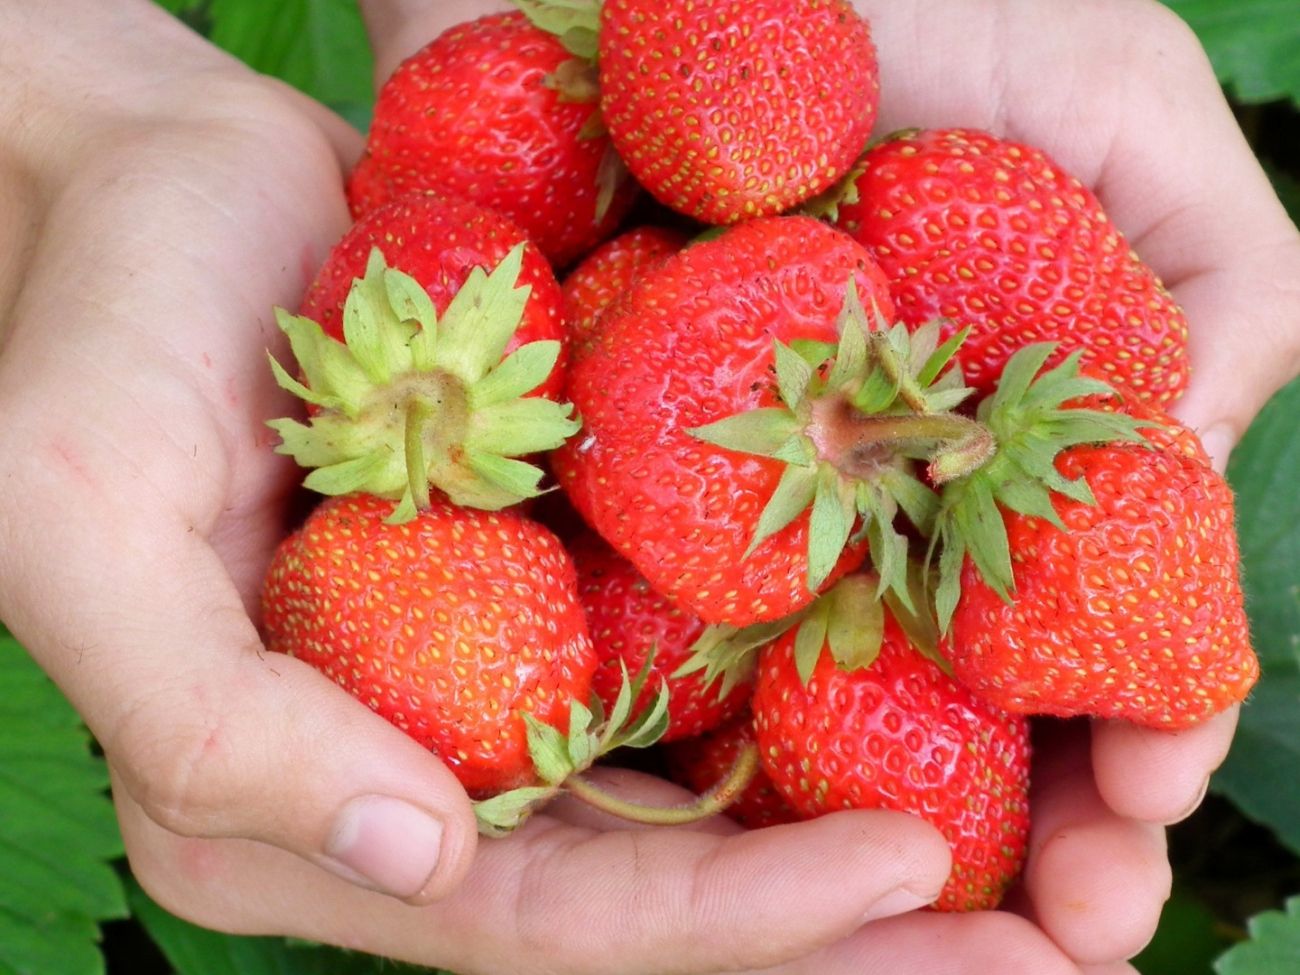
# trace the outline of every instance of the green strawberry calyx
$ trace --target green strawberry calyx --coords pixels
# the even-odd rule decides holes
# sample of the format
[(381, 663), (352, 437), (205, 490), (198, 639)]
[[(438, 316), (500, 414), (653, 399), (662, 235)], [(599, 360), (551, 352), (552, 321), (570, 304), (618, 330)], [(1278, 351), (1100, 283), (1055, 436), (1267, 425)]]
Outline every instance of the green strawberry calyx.
[(899, 510), (926, 533), (938, 509), (937, 495), (917, 477), (916, 462), (926, 461), (929, 479), (936, 484), (977, 470), (992, 454), (994, 442), (986, 427), (954, 411), (970, 394), (957, 367), (948, 368), (966, 332), (939, 343), (942, 321), (931, 321), (911, 334), (903, 323), (887, 324), (877, 308), (869, 318), (851, 278), (838, 325), (839, 343), (774, 341), (774, 367), (778, 405), (752, 409), (688, 431), (694, 436), (720, 448), (769, 458), (785, 464), (778, 484), (760, 516), (745, 557), (751, 556), (762, 542), (811, 508), (806, 583), (809, 592), (819, 592), (851, 538), (866, 536), (883, 591), (889, 589), (910, 600), (904, 580), (908, 543), (894, 525)]
[(589, 706), (572, 701), (567, 734), (525, 713), (529, 750), (540, 783), (508, 791), (473, 803), (480, 834), (497, 837), (506, 835), (524, 823), (533, 813), (565, 791), (591, 806), (630, 821), (651, 825), (681, 825), (719, 813), (737, 797), (758, 770), (756, 747), (739, 754), (728, 776), (688, 805), (666, 808), (645, 806), (614, 797), (580, 776), (600, 758), (620, 747), (645, 748), (657, 742), (669, 726), (667, 682), (663, 682), (648, 706), (634, 716), (631, 710), (651, 672), (653, 652), (634, 677), (623, 667), (623, 681), (610, 713), (606, 716), (599, 697), (593, 695)]
[(601, 12), (601, 0), (509, 0), (512, 4), (527, 16), (534, 26), (557, 37), (570, 53), (593, 64), (597, 59)]
[(1056, 367), (1043, 371), (1056, 343), (1038, 343), (1018, 350), (1006, 364), (995, 393), (980, 403), (976, 418), (991, 431), (997, 447), (991, 458), (979, 469), (945, 482), (931, 537), (930, 561), (938, 552), (938, 582), (934, 600), (941, 630), (946, 632), (960, 597), (960, 577), (965, 559), (969, 557), (985, 582), (1010, 604), (1015, 580), (1003, 508), (1044, 520), (1065, 532), (1066, 528), (1051, 502), (1053, 493), (1092, 506), (1096, 500), (1085, 478), (1068, 479), (1055, 468), (1056, 457), (1071, 446), (1120, 442), (1147, 443), (1139, 428), (1160, 425), (1116, 412), (1070, 407), (1069, 402), (1093, 395), (1118, 395), (1106, 381), (1080, 373), (1081, 350), (1074, 352)]
[(430, 505), (430, 485), (460, 505), (495, 511), (541, 493), (542, 470), (522, 458), (556, 448), (580, 428), (570, 405), (528, 395), (548, 378), (562, 349), (557, 341), (535, 341), (503, 354), (522, 319), (531, 288), (517, 285), (524, 248), (519, 244), (491, 272), (476, 267), (440, 317), (426, 291), (411, 277), (387, 266), (378, 247), (371, 252), (364, 277), (354, 281), (343, 311), (343, 343), (327, 335), (316, 321), (276, 309), (278, 325), (287, 336), (304, 381), (297, 380), (270, 356), (277, 383), (316, 409), (306, 424), (288, 417), (268, 422), (282, 440), (276, 449), (310, 470), (304, 485), (327, 496), (363, 492), (399, 502), (388, 521), (399, 525)]

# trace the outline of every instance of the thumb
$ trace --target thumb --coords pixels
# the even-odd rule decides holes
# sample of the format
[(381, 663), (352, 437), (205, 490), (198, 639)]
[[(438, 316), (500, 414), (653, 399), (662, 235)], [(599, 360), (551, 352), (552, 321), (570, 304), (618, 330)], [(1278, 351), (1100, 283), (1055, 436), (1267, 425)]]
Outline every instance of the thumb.
[(444, 896), (461, 881), (475, 852), (476, 834), (472, 806), (457, 780), (438, 759), (305, 663), (264, 649), (226, 568), (199, 531), (105, 502), (98, 507), (60, 506), (64, 516), (0, 561), (23, 571), (0, 573), (11, 627), (78, 709), (105, 751), (119, 788), (155, 823), (184, 838), (249, 838), (281, 848), (359, 885), (417, 904)]

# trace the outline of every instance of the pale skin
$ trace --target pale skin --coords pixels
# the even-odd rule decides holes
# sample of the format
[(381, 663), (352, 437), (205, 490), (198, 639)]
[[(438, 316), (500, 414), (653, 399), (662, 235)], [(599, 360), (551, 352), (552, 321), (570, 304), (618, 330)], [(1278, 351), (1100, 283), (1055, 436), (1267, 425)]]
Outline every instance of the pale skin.
[[(2, 4), (0, 12), (0, 326), (0, 614), (72, 701), (105, 748), (132, 868), (148, 890), (174, 912), (227, 932), (291, 934), (472, 974), (555, 972), (618, 975), (723, 972), (1121, 973), (1152, 933), (1170, 882), (1162, 827), (1192, 812), (1233, 737), (1235, 710), (1177, 736), (1115, 723), (1072, 723), (1041, 736), (1034, 771), (1034, 828), (1024, 882), (1004, 911), (958, 916), (913, 911), (943, 886), (949, 853), (935, 830), (901, 813), (855, 812), (747, 835), (718, 820), (694, 829), (633, 830), (565, 801), (506, 841), (477, 841), (467, 798), (440, 762), (305, 665), (263, 652), (256, 628), (258, 591), (297, 473), (272, 451), (264, 420), (292, 409), (271, 381), (264, 350), (283, 351), (270, 308), (291, 307), (348, 221), (340, 180), (360, 151), (361, 137), (310, 100), (252, 74), (142, 0)], [(1300, 243), (1243, 141), (1190, 32), (1159, 5), (1141, 0), (884, 0), (862, 3), (881, 53), (883, 98), (880, 129), (963, 123), (1039, 145), (1096, 190), (1114, 219), (1185, 306), (1192, 328), (1193, 384), (1176, 412), (1202, 432), (1219, 465), (1268, 395), (1296, 372), (1300, 342)], [(363, 3), (381, 76), (444, 27), (501, 6), (472, 0), (371, 0)], [(677, 798), (673, 786), (610, 772), (610, 787), (646, 798)]]

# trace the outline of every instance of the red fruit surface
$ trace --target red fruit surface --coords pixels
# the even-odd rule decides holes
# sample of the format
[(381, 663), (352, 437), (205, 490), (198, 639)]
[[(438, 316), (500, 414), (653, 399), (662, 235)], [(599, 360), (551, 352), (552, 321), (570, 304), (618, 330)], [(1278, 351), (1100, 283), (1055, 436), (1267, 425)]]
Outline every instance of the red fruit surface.
[(1129, 443), (1074, 447), (1057, 456), (1056, 469), (1067, 478), (1085, 477), (1097, 501), (1096, 507), (1053, 495), (1054, 508), (1066, 527), (1065, 532), (1043, 520), (1004, 509), (1015, 583), (1011, 606), (989, 588), (968, 558), (961, 574), (961, 595), (952, 621), (950, 655), (956, 674), (980, 696), (1010, 711), (1066, 716), (1088, 714), (1169, 729), (1186, 728), (1244, 699), (1258, 677), (1258, 663), (1252, 650), (1239, 579), (1233, 498), (1226, 480), (1190, 452), (1192, 434), (1171, 417), (1159, 415), (1169, 430), (1150, 435), (1156, 449)]
[(912, 647), (896, 623), (887, 617), (881, 654), (870, 666), (849, 671), (839, 667), (825, 648), (805, 687), (794, 666), (794, 630), (763, 650), (753, 702), (756, 735), (765, 769), (782, 796), (805, 818), (847, 808), (899, 810), (917, 815), (941, 830), (953, 852), (953, 871), (934, 908), (943, 912), (995, 908), (1023, 864), (1029, 823), (1028, 795), (1029, 749), (1027, 719), (1002, 712), (978, 698)]
[(442, 314), (475, 267), (491, 272), (516, 245), (525, 243), (524, 258), (517, 285), (531, 288), (522, 321), (505, 352), (532, 341), (553, 340), (561, 342), (561, 354), (547, 381), (532, 394), (559, 399), (569, 358), (568, 334), (564, 326), (562, 292), (548, 262), (515, 225), (495, 212), (475, 204), (428, 193), (412, 193), (376, 208), (357, 221), (333, 248), (304, 296), (299, 314), (319, 322), (326, 334), (343, 341), (343, 309), (354, 279), (363, 276), (371, 250), (378, 246), (389, 266), (408, 274), (427, 290), (438, 314)]
[(719, 698), (719, 685), (706, 686), (703, 670), (675, 679), (671, 674), (689, 659), (691, 647), (707, 626), (694, 615), (675, 606), (670, 600), (654, 591), (631, 563), (615, 552), (594, 533), (588, 532), (569, 543), (568, 548), (578, 574), (578, 593), (599, 662), (592, 686), (609, 714), (623, 685), (624, 664), (629, 675), (637, 675), (653, 650), (654, 660), (641, 693), (631, 711), (636, 715), (649, 706), (657, 692), (665, 683), (669, 691), (668, 725), (659, 741), (666, 742), (701, 734), (746, 708), (753, 681), (740, 682), (727, 696)]
[(395, 526), (383, 523), (395, 504), (361, 494), (326, 500), (276, 552), (264, 586), (264, 616), (269, 649), (303, 659), (444, 760), (471, 795), (479, 797), (534, 783), (535, 774), (527, 746), (524, 713), (567, 732), (571, 700), (587, 702), (596, 661), (577, 596), (573, 565), (555, 536), (512, 510), (488, 512), (454, 506), (441, 499), (411, 522)]
[(865, 146), (875, 120), (879, 97), (877, 63), (868, 25), (846, 0), (606, 0), (602, 8), (599, 56), (602, 112), (617, 150), (640, 183), (665, 205), (708, 223), (723, 224), (782, 212), (828, 187), (846, 172)]
[[(748, 709), (712, 732), (673, 743), (663, 750), (669, 778), (700, 795), (727, 778), (741, 749), (755, 741), (753, 718)], [(746, 787), (732, 804), (723, 811), (725, 815), (749, 829), (755, 829), (799, 821), (801, 817), (776, 788), (765, 771), (760, 767)]]
[(588, 102), (567, 101), (547, 80), (571, 57), (556, 37), (533, 26), (521, 12), (487, 16), (449, 29), (401, 65), (380, 90), (364, 154), (348, 181), (349, 201), (355, 218), (411, 190), (429, 190), (470, 200), (503, 213), (520, 226), (558, 268), (568, 265), (612, 232), (634, 200), (637, 188), (633, 180), (624, 179), (607, 213), (597, 221), (598, 172), (610, 144), (608, 136), (580, 137), (598, 107), (594, 93)]
[[(866, 305), (874, 299), (887, 318), (892, 312), (885, 279), (863, 248), (843, 234), (813, 219), (775, 216), (737, 225), (714, 240), (695, 243), (642, 275), (603, 317), (600, 327), (576, 354), (565, 392), (583, 419), (584, 429), (551, 456), (557, 479), (586, 521), (636, 566), (653, 587), (707, 621), (740, 625), (785, 618), (812, 600), (807, 584), (808, 513), (763, 541), (749, 558), (743, 557), (785, 465), (773, 459), (724, 450), (690, 435), (687, 431), (746, 410), (776, 404), (773, 339), (837, 341), (836, 325), (851, 274)], [(850, 543), (823, 588), (864, 559), (865, 541)]]
[(567, 322), (571, 341), (575, 344), (585, 339), (595, 326), (597, 316), (628, 288), (637, 275), (684, 247), (688, 239), (684, 233), (673, 229), (653, 226), (642, 226), (626, 232), (602, 244), (585, 257), (569, 274), (562, 283)]
[(1153, 271), (1139, 259), (1102, 209), (1096, 195), (1040, 151), (974, 129), (928, 130), (878, 144), (863, 157), (864, 172), (855, 181), (860, 202), (840, 205), (838, 225), (868, 247), (889, 276), (900, 318), (914, 327), (936, 317), (951, 319), (944, 336), (968, 326), (973, 330), (958, 354), (968, 384), (986, 393), (993, 388), (1009, 356), (1023, 346), (1042, 341), (1060, 342), (1053, 364), (1075, 349), (1084, 349), (1084, 360), (1152, 402), (1169, 403), (1181, 394), (1188, 380), (1187, 327), (1184, 315)]

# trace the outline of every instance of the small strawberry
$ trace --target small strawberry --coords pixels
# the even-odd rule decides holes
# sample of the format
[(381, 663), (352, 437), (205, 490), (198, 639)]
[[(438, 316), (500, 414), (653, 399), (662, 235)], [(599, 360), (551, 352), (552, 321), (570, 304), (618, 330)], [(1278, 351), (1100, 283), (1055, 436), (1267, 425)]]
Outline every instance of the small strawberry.
[(806, 819), (841, 809), (890, 809), (913, 813), (935, 826), (946, 837), (953, 854), (953, 872), (934, 907), (945, 912), (995, 908), (1024, 861), (1029, 821), (1028, 802), (1029, 750), (1028, 722), (980, 700), (921, 650), (892, 614), (875, 599), (876, 581), (854, 574), (817, 602), (811, 617), (760, 652), (754, 700), (755, 733), (765, 771), (786, 801)]
[[(663, 748), (669, 776), (675, 782), (696, 792), (704, 791), (725, 778), (735, 764), (741, 749), (755, 742), (752, 714), (747, 709), (716, 729), (703, 735), (674, 742)], [(741, 794), (723, 811), (725, 815), (749, 829), (755, 829), (799, 821), (801, 817), (775, 787), (767, 773), (759, 769)]]
[(741, 626), (788, 618), (840, 575), (861, 563), (867, 546), (891, 586), (907, 544), (891, 527), (897, 509), (922, 522), (933, 496), (913, 475), (912, 460), (946, 444), (959, 456), (975, 424), (944, 412), (965, 396), (953, 371), (934, 383), (953, 347), (935, 348), (936, 328), (910, 338), (904, 328), (873, 330), (863, 300), (885, 317), (892, 312), (882, 275), (862, 248), (841, 232), (805, 217), (771, 217), (748, 222), (686, 248), (643, 273), (602, 318), (600, 326), (576, 353), (567, 388), (585, 428), (551, 456), (557, 479), (586, 521), (637, 567), (651, 586), (706, 621)]
[(514, 509), (492, 513), (457, 507), (440, 498), (408, 524), (388, 524), (394, 504), (364, 494), (325, 500), (276, 551), (263, 591), (264, 616), (269, 648), (305, 660), (443, 759), (473, 796), (484, 797), (538, 782), (530, 752), (525, 717), (568, 731), (572, 701), (587, 701), (596, 660), (577, 596), (575, 570), (558, 540)]
[(868, 25), (845, 0), (604, 0), (599, 27), (601, 109), (614, 145), (638, 181), (667, 206), (707, 223), (724, 224), (781, 212), (824, 190), (848, 170), (866, 144), (876, 116), (879, 94), (876, 58)]
[[(1148, 404), (1121, 402), (1098, 381), (1078, 375), (1078, 353), (1034, 380), (1051, 350), (1037, 345), (1011, 358), (996, 395), (982, 404), (979, 411), (1000, 445), (984, 469), (946, 484), (937, 530), (941, 543), (940, 619), (951, 624), (948, 651), (955, 673), (982, 697), (1012, 712), (1116, 718), (1164, 729), (1186, 728), (1244, 699), (1258, 676), (1240, 589), (1232, 491), (1209, 465), (1192, 432)], [(1144, 440), (1136, 430), (1154, 421), (1161, 423)]]
[[(632, 702), (634, 712), (650, 706), (652, 695), (662, 683), (668, 686), (668, 726), (659, 740), (665, 742), (696, 735), (715, 727), (746, 707), (752, 680), (737, 681), (725, 694), (699, 671), (677, 677), (674, 672), (687, 661), (696, 642), (706, 629), (706, 624), (654, 591), (631, 564), (590, 531), (567, 545), (578, 575), (578, 593), (599, 662), (593, 681), (593, 689), (608, 711), (612, 708), (627, 673), (638, 673), (653, 655), (641, 698)], [(721, 774), (700, 788), (721, 779)]]
[[(462, 239), (463, 247), (440, 249), (438, 243), (421, 237), (430, 250), (429, 260), (412, 260), (410, 267), (430, 280), (437, 300), (410, 275), (386, 266), (380, 247), (372, 247), (363, 276), (353, 281), (342, 314), (321, 314), (335, 333), (341, 325), (344, 343), (327, 333), (317, 321), (277, 310), (278, 322), (290, 341), (303, 381), (271, 360), (278, 383), (304, 400), (313, 412), (307, 424), (288, 418), (269, 422), (283, 441), (277, 449), (312, 470), (303, 483), (309, 488), (331, 496), (362, 492), (401, 501), (392, 518), (406, 521), (430, 505), (430, 485), (457, 503), (495, 511), (539, 494), (542, 471), (524, 459), (556, 447), (579, 428), (569, 407), (533, 393), (553, 376), (564, 345), (553, 337), (521, 342), (531, 328), (533, 288), (519, 284), (531, 244), (517, 243), (486, 269), (480, 262), (503, 242)], [(367, 226), (356, 245), (346, 237), (307, 304), (317, 314), (334, 310), (338, 287), (375, 226)], [(445, 213), (432, 196), (410, 200), (411, 211)], [(409, 238), (397, 235), (389, 248), (408, 258)], [(543, 308), (542, 325), (559, 321)]]
[(524, 245), (516, 287), (529, 289), (524, 311), (506, 347), (506, 354), (532, 341), (559, 341), (560, 353), (546, 380), (531, 393), (559, 400), (569, 356), (569, 338), (564, 323), (564, 297), (547, 260), (518, 227), (496, 212), (479, 205), (419, 191), (403, 195), (373, 209), (355, 223), (330, 252), (304, 296), (299, 313), (319, 323), (327, 336), (343, 341), (345, 304), (356, 280), (363, 277), (373, 250), (378, 248), (388, 266), (411, 276), (426, 292), (440, 316), (476, 267), (486, 272), (496, 268), (514, 248)]
[(521, 12), (487, 16), (451, 28), (402, 64), (380, 90), (363, 157), (349, 178), (348, 193), (354, 216), (360, 217), (385, 202), (412, 190), (433, 190), (498, 210), (519, 225), (557, 267), (566, 266), (612, 232), (635, 198), (636, 184), (629, 179), (600, 124), (597, 87), (589, 62), (574, 58), (556, 37), (533, 26)]
[(1058, 343), (1057, 363), (1076, 348), (1107, 376), (1159, 404), (1180, 396), (1188, 379), (1187, 326), (1183, 313), (1151, 269), (1140, 260), (1108, 218), (1094, 194), (1039, 150), (967, 128), (916, 132), (883, 141), (865, 154), (851, 178), (850, 199), (839, 202), (836, 224), (868, 247), (888, 276), (900, 318), (914, 326), (941, 316), (971, 331), (958, 356), (969, 385), (990, 393), (1010, 354), (1026, 345), (1045, 340)]
[(570, 339), (575, 345), (584, 340), (593, 329), (598, 315), (626, 290), (637, 275), (684, 247), (688, 239), (684, 233), (668, 228), (646, 225), (626, 232), (602, 244), (585, 257), (567, 276), (562, 285), (566, 318)]

